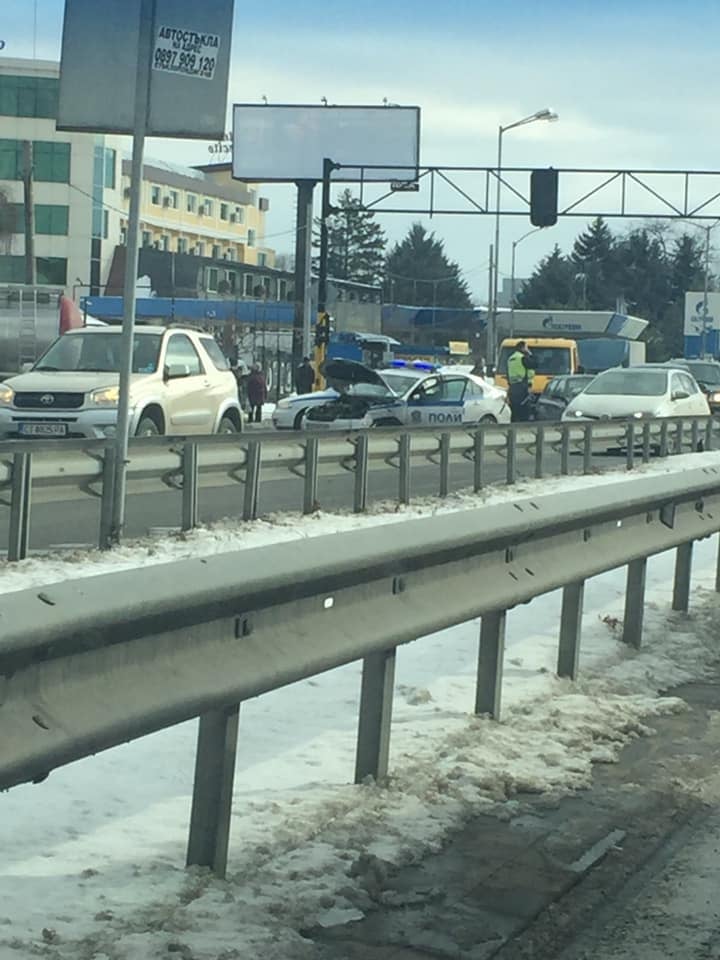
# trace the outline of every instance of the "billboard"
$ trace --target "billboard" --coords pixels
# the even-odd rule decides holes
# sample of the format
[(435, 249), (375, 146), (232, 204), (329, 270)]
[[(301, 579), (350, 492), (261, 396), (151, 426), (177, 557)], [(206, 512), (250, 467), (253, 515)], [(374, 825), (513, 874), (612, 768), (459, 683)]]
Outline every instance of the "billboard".
[[(686, 292), (685, 297), (684, 330), (685, 336), (701, 336), (703, 328), (704, 308), (704, 296), (703, 291), (697, 292)], [(720, 293), (708, 292), (707, 297), (707, 331), (714, 330), (720, 330)]]
[(138, 50), (141, 34), (141, 11), (150, 11), (153, 15), (142, 22), (143, 28), (152, 32), (152, 41), (147, 136), (202, 138), (221, 137), (225, 128), (234, 0), (217, 0), (205, 5), (193, 0), (66, 0), (62, 44), (59, 105), (57, 124), (59, 130), (133, 134)]
[[(295, 182), (301, 180), (322, 181), (324, 157), (340, 163), (362, 166), (398, 167), (403, 169), (363, 170), (362, 179), (368, 181), (415, 181), (419, 160), (420, 108), (413, 106), (351, 106), (236, 104), (233, 108), (233, 178), (252, 182)], [(358, 169), (333, 172), (333, 182), (357, 182), (362, 178)]]

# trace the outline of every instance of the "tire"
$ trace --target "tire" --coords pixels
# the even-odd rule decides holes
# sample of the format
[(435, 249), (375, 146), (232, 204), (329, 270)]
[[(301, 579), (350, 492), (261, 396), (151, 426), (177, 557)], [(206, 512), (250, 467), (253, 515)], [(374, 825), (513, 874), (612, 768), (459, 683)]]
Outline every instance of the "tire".
[(300, 432), (303, 428), (303, 419), (307, 411), (303, 409), (296, 414), (293, 424), (293, 429)]
[(135, 436), (137, 437), (160, 436), (160, 431), (156, 422), (152, 417), (142, 416), (136, 429)]
[(486, 423), (488, 424), (493, 423), (497, 423), (497, 419), (492, 414), (488, 414), (480, 417), (479, 423)]
[(230, 434), (235, 434), (239, 432), (237, 425), (229, 415), (224, 415), (221, 419), (216, 433), (225, 435)]

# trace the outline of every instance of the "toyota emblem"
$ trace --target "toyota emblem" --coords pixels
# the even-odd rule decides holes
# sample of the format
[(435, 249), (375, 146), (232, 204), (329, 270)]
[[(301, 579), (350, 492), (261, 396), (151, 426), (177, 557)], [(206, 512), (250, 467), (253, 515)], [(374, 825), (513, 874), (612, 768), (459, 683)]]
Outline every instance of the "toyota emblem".
[(53, 404), (55, 400), (54, 394), (47, 393), (40, 396), (40, 402), (44, 405), (49, 406)]

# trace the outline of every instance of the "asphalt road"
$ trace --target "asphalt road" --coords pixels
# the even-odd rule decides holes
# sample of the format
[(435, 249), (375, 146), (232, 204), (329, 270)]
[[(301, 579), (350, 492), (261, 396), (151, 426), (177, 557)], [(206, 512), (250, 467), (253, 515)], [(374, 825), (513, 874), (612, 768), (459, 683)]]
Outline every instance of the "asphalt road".
[[(73, 545), (94, 546), (98, 541), (100, 503), (98, 499), (78, 493), (78, 500), (34, 504), (31, 512), (30, 551)], [(134, 538), (180, 526), (181, 492), (169, 490), (164, 492), (128, 496), (126, 537)], [(261, 476), (259, 504), (260, 516), (278, 512), (298, 512), (302, 508), (303, 482), (299, 476), (263, 481)], [(242, 515), (244, 487), (239, 483), (232, 486), (200, 487), (199, 504), (201, 522), (211, 522)], [(351, 510), (353, 503), (354, 474), (349, 473), (330, 477), (320, 477), (318, 485), (318, 503), (325, 510)], [(370, 470), (368, 480), (368, 501), (372, 503), (397, 499), (398, 473), (393, 467), (381, 470)], [(411, 478), (411, 498), (439, 495), (439, 466), (429, 464), (421, 467), (413, 466)], [(472, 487), (474, 467), (469, 463), (452, 463), (450, 473), (450, 491), (454, 492)], [(506, 466), (503, 458), (490, 454), (487, 460), (485, 479), (488, 484), (505, 484)], [(533, 478), (535, 467), (534, 456), (519, 452), (517, 460), (518, 478)], [(611, 469), (624, 465), (624, 458), (598, 453), (594, 458), (593, 469)], [(0, 550), (7, 550), (9, 510), (0, 508)], [(561, 469), (559, 455), (546, 451), (545, 476), (558, 475)], [(571, 474), (582, 472), (582, 457), (573, 454), (570, 459)]]

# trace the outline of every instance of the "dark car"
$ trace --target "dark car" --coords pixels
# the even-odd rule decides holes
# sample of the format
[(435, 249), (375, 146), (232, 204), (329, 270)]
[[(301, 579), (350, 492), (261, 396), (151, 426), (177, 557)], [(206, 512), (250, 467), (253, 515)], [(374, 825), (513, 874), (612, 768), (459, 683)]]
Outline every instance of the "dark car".
[(712, 360), (692, 359), (682, 359), (668, 361), (665, 365), (688, 370), (692, 375), (706, 396), (712, 414), (720, 413), (720, 363)]
[(570, 401), (581, 392), (595, 379), (593, 375), (568, 375), (555, 377), (548, 382), (544, 390), (539, 396), (534, 407), (534, 420), (552, 421), (560, 420), (562, 413)]

